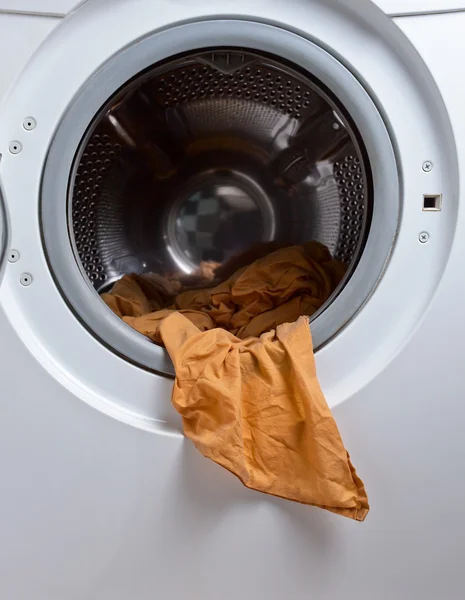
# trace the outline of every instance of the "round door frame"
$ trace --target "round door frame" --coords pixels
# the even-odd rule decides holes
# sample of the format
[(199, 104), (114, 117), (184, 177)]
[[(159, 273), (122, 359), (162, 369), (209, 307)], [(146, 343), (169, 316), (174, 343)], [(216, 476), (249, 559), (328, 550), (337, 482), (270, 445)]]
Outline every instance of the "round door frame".
[[(343, 330), (316, 354), (319, 376), (331, 405), (344, 401), (374, 377), (396, 353), (419, 323), (442, 275), (453, 242), (458, 202), (458, 168), (452, 129), (437, 87), (416, 52), (391, 21), (367, 1), (363, 11), (340, 6), (335, 0), (298, 0), (294, 11), (287, 11), (283, 4), (257, 0), (225, 0), (220, 7), (209, 7), (200, 0), (182, 6), (177, 2), (164, 2), (162, 11), (149, 0), (139, 0), (137, 12), (127, 0), (106, 0), (89, 1), (61, 23), (31, 60), (0, 110), (0, 153), (4, 154), (0, 169), (11, 230), (11, 245), (20, 251), (21, 261), (7, 266), (0, 291), (0, 302), (24, 342), (53, 376), (77, 395), (107, 413), (145, 428), (159, 428), (172, 417), (164, 405), (171, 383), (126, 361), (95, 339), (75, 317), (52, 277), (40, 234), (39, 199), (46, 182), (45, 165), (59, 170), (58, 156), (50, 157), (66, 115), (86, 88), (86, 83), (117, 55), (157, 35), (168, 35), (173, 29), (208, 26), (210, 45), (217, 45), (226, 20), (238, 23), (243, 31), (252, 26), (277, 35), (276, 40), (269, 39), (266, 44), (275, 44), (281, 39), (281, 52), (286, 56), (288, 40), (299, 38), (299, 44), (311, 44), (337, 61), (370, 99), (393, 145), (402, 205), (396, 241), (388, 265), (366, 304)], [(436, 213), (422, 211), (423, 194), (442, 193), (443, 211)], [(394, 172), (383, 156), (377, 158), (379, 177)], [(23, 131), (24, 117), (32, 115), (38, 124), (33, 131)], [(13, 155), (7, 151), (11, 140), (22, 141), (22, 152)], [(20, 285), (20, 274), (26, 271), (34, 276), (32, 286)], [(115, 324), (115, 316), (105, 309), (101, 320)], [(391, 237), (392, 229), (395, 211), (385, 215)], [(418, 238), (420, 232), (429, 231), (429, 243), (421, 244)], [(435, 165), (428, 174), (421, 169), (426, 159)], [(154, 348), (141, 337), (151, 357)], [(87, 115), (94, 110), (90, 94)], [(303, 58), (289, 56), (299, 65)], [(153, 401), (158, 393), (164, 402)], [(386, 183), (386, 189), (392, 189), (392, 181)]]
[(339, 332), (355, 315), (369, 296), (383, 273), (395, 239), (400, 211), (399, 185), (396, 162), (389, 135), (380, 114), (368, 94), (354, 76), (330, 54), (312, 42), (283, 29), (261, 23), (227, 19), (186, 24), (154, 33), (126, 48), (104, 65), (84, 84), (60, 122), (49, 150), (43, 174), (41, 197), (41, 221), (44, 243), (51, 268), (62, 293), (87, 328), (113, 350), (142, 367), (162, 373), (174, 373), (166, 352), (135, 331), (114, 315), (100, 299), (77, 262), (70, 242), (67, 203), (69, 176), (72, 170), (77, 149), (90, 124), (101, 107), (129, 80), (155, 63), (194, 48), (209, 47), (219, 38), (227, 46), (253, 49), (280, 56), (309, 71), (334, 93), (350, 114), (364, 142), (372, 172), (374, 194), (371, 224), (364, 251), (351, 278), (327, 309), (312, 324), (312, 335), (315, 347), (319, 348)]

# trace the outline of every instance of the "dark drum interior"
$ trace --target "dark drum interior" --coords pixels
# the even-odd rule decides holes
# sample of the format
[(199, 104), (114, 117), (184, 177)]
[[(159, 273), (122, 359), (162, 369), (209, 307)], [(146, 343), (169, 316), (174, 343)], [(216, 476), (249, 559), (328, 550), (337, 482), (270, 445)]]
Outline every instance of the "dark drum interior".
[(347, 274), (340, 287), (347, 282), (364, 247), (371, 214), (370, 170), (362, 142), (345, 108), (314, 77), (280, 58), (247, 50), (222, 48), (197, 51), (162, 62), (132, 79), (102, 109), (91, 124), (77, 152), (70, 182), (68, 205), (70, 238), (81, 270), (98, 293), (106, 290), (125, 273), (154, 272), (166, 276), (194, 274), (204, 262), (223, 263), (239, 255), (254, 256), (254, 248), (267, 249), (317, 240), (328, 247), (333, 256), (348, 264)]

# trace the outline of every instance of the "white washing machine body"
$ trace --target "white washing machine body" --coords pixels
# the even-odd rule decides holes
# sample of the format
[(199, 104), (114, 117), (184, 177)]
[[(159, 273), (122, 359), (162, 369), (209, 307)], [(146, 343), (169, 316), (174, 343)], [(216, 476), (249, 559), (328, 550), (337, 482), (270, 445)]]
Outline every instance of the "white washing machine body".
[[(0, 592), (3, 598), (71, 599), (182, 598), (299, 598), (455, 599), (463, 598), (461, 564), (465, 551), (465, 523), (462, 513), (465, 410), (461, 385), (465, 320), (460, 302), (465, 292), (460, 272), (465, 241), (461, 208), (465, 151), (464, 87), (455, 67), (465, 53), (465, 7), (461, 3), (403, 2), (359, 2), (353, 7), (337, 0), (298, 0), (287, 6), (280, 0), (227, 0), (214, 7), (202, 1), (92, 0), (77, 5), (44, 1), (41, 16), (12, 15), (0, 2), (0, 26), (7, 27), (11, 62), (1, 85), (10, 87), (0, 107), (0, 346), (1, 358), (0, 447), (2, 482), (0, 500)], [(355, 465), (366, 484), (373, 510), (362, 525), (322, 511), (272, 498), (244, 489), (234, 477), (203, 458), (182, 435), (181, 421), (169, 402), (172, 380), (148, 369), (134, 339), (128, 337), (128, 361), (112, 314), (94, 313), (109, 326), (96, 334), (89, 325), (87, 307), (97, 305), (97, 296), (77, 284), (79, 271), (68, 248), (51, 241), (54, 227), (67, 229), (66, 213), (59, 208), (56, 181), (66, 184), (76, 148), (94, 114), (124, 82), (153, 63), (194, 48), (219, 46), (256, 47), (307, 68), (343, 98), (366, 144), (372, 170), (374, 195), (373, 224), (352, 281), (362, 285), (381, 259), (377, 249), (391, 243), (378, 274), (347, 324), (316, 352), (321, 383)], [(16, 56), (14, 40), (23, 27), (30, 28), (29, 46)], [(340, 293), (334, 311), (352, 298)], [(37, 13), (26, 1), (18, 10)], [(63, 221), (49, 221), (55, 211)]]

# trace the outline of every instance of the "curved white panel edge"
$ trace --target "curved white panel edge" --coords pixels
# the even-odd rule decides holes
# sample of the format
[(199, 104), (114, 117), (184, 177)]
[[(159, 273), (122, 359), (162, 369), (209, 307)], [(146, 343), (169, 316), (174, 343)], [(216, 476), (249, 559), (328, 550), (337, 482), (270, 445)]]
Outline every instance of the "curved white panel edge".
[(444, 12), (458, 10), (465, 10), (465, 0), (371, 0), (376, 5), (387, 14), (392, 16)]
[[(392, 16), (434, 12), (442, 12), (452, 10), (465, 10), (465, 0), (373, 0), (371, 1), (387, 14)], [(0, 0), (0, 11), (16, 12), (34, 14), (38, 14), (58, 16), (64, 16), (84, 2), (95, 1), (93, 0)]]
[[(3, 58), (0, 70), (0, 104), (9, 89), (37, 48), (45, 38), (61, 20), (57, 19), (33, 16), (26, 16), (18, 14), (4, 14), (0, 13), (0, 54)], [(16, 42), (21, 39), (20, 45)], [(14, 52), (10, 51), (14, 47)]]
[(59, 17), (65, 16), (70, 11), (82, 3), (82, 0), (0, 0), (0, 11), (16, 12), (21, 13), (34, 14), (51, 15)]

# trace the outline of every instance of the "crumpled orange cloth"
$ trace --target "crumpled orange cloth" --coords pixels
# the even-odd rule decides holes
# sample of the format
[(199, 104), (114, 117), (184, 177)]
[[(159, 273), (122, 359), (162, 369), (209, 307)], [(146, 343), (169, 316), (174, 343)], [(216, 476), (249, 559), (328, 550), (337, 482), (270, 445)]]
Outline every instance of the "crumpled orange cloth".
[(116, 283), (111, 293), (101, 295), (112, 310), (130, 325), (156, 342), (164, 344), (172, 359), (177, 374), (171, 401), (183, 418), (184, 432), (204, 455), (231, 471), (249, 488), (304, 503), (318, 506), (356, 520), (364, 520), (369, 510), (366, 492), (352, 465), (317, 379), (308, 315), (316, 311), (330, 295), (344, 274), (344, 266), (332, 259), (328, 250), (317, 242), (281, 249), (240, 269), (224, 282), (212, 288), (182, 291), (179, 282), (154, 275), (126, 276)]

